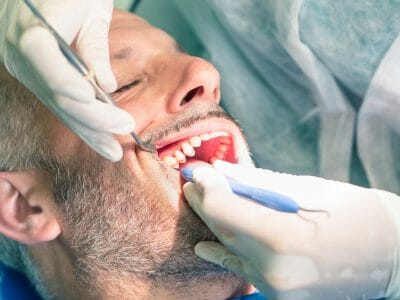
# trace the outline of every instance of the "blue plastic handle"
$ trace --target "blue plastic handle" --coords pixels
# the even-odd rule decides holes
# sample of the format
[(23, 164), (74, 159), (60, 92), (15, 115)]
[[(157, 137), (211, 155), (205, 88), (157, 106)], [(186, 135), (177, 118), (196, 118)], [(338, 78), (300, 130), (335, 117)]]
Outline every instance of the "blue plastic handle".
[[(268, 208), (276, 210), (281, 212), (296, 213), (298, 212), (300, 208), (298, 204), (291, 198), (287, 196), (274, 192), (263, 189), (257, 188), (242, 184), (234, 180), (227, 178), (231, 188), (234, 193), (240, 196), (242, 196), (246, 199), (250, 199)], [(194, 168), (188, 167), (181, 170), (182, 176), (188, 181), (193, 182), (193, 172)]]

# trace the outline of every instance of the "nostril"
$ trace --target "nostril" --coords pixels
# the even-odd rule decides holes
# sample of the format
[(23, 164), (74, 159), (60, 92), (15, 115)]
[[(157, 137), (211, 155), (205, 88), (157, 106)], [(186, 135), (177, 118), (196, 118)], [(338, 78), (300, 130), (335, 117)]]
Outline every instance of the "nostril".
[(203, 88), (204, 87), (200, 86), (189, 91), (182, 100), (180, 104), (181, 106), (191, 101), (197, 94), (201, 94), (203, 92)]

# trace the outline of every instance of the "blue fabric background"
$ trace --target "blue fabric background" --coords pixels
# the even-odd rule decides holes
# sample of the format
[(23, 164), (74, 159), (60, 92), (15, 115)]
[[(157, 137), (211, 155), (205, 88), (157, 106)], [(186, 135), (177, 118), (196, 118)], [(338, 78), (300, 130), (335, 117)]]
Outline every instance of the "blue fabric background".
[(25, 276), (20, 273), (13, 270), (1, 264), (0, 265), (0, 300), (16, 300), (14, 299), (23, 300), (41, 300), (31, 283), (27, 280)]

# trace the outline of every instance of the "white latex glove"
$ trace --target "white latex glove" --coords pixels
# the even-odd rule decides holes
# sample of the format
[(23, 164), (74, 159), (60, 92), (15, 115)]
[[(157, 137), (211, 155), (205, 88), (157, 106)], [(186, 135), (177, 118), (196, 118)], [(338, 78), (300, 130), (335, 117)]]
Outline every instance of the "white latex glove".
[[(128, 112), (96, 100), (94, 90), (90, 85), (68, 62), (59, 49), (55, 40), (49, 32), (43, 28), (25, 5), (22, 0), (0, 0), (0, 54), (2, 61), (12, 75), (20, 81), (28, 88), (68, 127), (80, 137), (97, 152), (111, 161), (119, 161), (122, 156), (122, 149), (119, 143), (113, 138), (113, 134), (127, 134), (134, 129), (134, 119)], [(101, 87), (108, 92), (114, 91), (118, 87), (110, 66), (108, 39), (108, 33), (113, 7), (113, 0), (33, 0), (33, 2), (47, 20), (69, 44), (74, 44), (80, 56), (94, 72)]]
[(322, 179), (317, 177), (282, 174), (260, 169), (241, 167), (219, 161), (214, 164), (217, 170), (240, 182), (284, 194), (294, 199), (304, 208), (325, 210), (329, 214), (313, 212), (302, 212), (295, 214), (277, 212), (241, 198), (232, 193), (226, 179), (214, 169), (203, 167), (194, 170), (193, 177), (195, 184), (187, 183), (184, 187), (185, 196), (192, 208), (218, 237), (222, 244), (211, 242), (199, 242), (195, 248), (196, 254), (204, 259), (231, 270), (254, 284), (270, 299), (325, 299), (371, 299), (385, 296), (389, 299), (400, 299), (400, 197), (390, 193)]

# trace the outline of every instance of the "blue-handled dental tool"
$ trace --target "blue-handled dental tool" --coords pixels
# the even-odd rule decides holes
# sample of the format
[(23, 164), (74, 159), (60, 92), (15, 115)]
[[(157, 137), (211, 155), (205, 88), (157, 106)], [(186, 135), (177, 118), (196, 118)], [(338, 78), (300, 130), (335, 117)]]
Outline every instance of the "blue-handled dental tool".
[[(250, 199), (259, 204), (263, 206), (277, 211), (291, 213), (298, 213), (300, 210), (310, 212), (322, 212), (327, 213), (326, 211), (320, 210), (315, 210), (307, 209), (300, 207), (296, 201), (289, 197), (281, 194), (264, 189), (254, 187), (243, 184), (231, 179), (227, 178), (228, 181), (233, 192), (237, 195), (242, 196), (246, 199)], [(185, 180), (193, 183), (193, 172), (194, 168), (188, 167), (181, 170), (181, 173)]]

